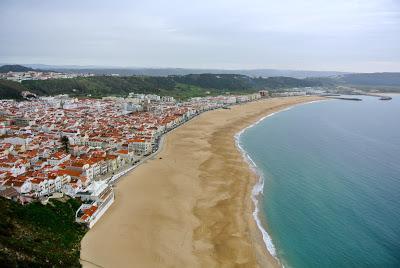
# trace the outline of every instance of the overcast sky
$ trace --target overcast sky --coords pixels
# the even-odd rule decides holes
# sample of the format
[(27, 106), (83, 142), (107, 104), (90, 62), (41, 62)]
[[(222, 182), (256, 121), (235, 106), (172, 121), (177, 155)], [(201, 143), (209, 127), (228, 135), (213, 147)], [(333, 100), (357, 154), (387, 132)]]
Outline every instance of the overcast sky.
[(287, 69), (354, 71), (364, 72), (375, 71), (400, 71), (400, 0), (198, 0), (157, 0), (115, 0), (111, 1), (93, 0), (30, 0), (0, 0), (0, 63), (36, 63), (60, 65), (86, 65), (144, 67), (221, 68), (232, 69), (266, 68)]

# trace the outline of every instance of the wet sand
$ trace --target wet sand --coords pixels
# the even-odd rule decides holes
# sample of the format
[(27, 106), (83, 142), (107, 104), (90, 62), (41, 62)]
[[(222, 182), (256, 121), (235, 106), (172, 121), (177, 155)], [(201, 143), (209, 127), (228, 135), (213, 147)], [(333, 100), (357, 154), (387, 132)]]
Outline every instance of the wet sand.
[(115, 188), (116, 200), (106, 213), (85, 236), (82, 241), (81, 262), (84, 267), (278, 267), (278, 263), (267, 251), (252, 215), (254, 208), (251, 198), (251, 190), (258, 179), (243, 159), (235, 144), (234, 135), (264, 116), (292, 105), (317, 99), (313, 97), (292, 97), (288, 98), (276, 98), (235, 106), (228, 110), (221, 109), (204, 113), (177, 129), (167, 134), (162, 150), (157, 156), (143, 164), (123, 178)]

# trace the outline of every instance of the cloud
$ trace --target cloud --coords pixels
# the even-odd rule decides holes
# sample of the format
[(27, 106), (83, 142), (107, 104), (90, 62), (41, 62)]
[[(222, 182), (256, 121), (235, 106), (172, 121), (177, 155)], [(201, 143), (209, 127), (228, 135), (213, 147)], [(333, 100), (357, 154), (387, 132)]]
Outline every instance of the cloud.
[(79, 1), (75, 0), (67, 1), (16, 1), (2, 0), (0, 4), (0, 23), (5, 26), (0, 28), (0, 61), (25, 63), (36, 62), (55, 64), (96, 64), (103, 65), (183, 67), (244, 68), (262, 67), (283, 68), (327, 69), (365, 71), (396, 70), (400, 61), (400, 52), (397, 45), (400, 41), (400, 3), (395, 0), (338, 0), (334, 1), (316, 0), (281, 0), (277, 1), (263, 0), (220, 0), (186, 1), (180, 0), (160, 1)]

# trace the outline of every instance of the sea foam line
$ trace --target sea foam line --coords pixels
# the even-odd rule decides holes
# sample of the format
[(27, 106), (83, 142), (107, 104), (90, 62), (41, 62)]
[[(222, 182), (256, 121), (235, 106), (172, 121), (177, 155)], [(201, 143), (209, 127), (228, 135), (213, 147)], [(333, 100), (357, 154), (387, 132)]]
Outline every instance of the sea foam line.
[(277, 113), (272, 113), (262, 118), (255, 123), (243, 129), (235, 135), (235, 143), (237, 147), (241, 153), (244, 159), (249, 165), (251, 169), (259, 178), (258, 182), (254, 186), (252, 190), (251, 197), (254, 204), (254, 210), (252, 214), (255, 221), (258, 227), (262, 234), (263, 240), (265, 244), (267, 249), (271, 255), (277, 259), (275, 247), (272, 240), (270, 236), (267, 232), (263, 227), (259, 215), (259, 203), (258, 196), (262, 193), (264, 186), (264, 178), (260, 171), (255, 163), (249, 155), (243, 148), (240, 143), (240, 136), (248, 129), (256, 125), (266, 118), (272, 116)]
[(278, 113), (289, 110), (296, 106), (314, 103), (323, 101), (327, 100), (317, 100), (293, 105), (278, 111), (267, 115), (258, 120), (258, 121), (236, 133), (234, 137), (236, 146), (241, 153), (244, 159), (249, 165), (251, 169), (259, 178), (258, 182), (253, 186), (251, 197), (254, 204), (254, 210), (252, 214), (255, 221), (258, 227), (262, 234), (263, 240), (268, 251), (273, 257), (279, 261), (276, 253), (276, 249), (274, 245), (271, 237), (262, 225), (259, 215), (260, 208), (259, 207), (259, 195), (263, 194), (264, 182), (265, 180), (263, 175), (260, 171), (255, 163), (248, 153), (244, 150), (240, 143), (240, 138), (243, 133), (247, 130), (255, 126), (267, 118), (277, 114)]

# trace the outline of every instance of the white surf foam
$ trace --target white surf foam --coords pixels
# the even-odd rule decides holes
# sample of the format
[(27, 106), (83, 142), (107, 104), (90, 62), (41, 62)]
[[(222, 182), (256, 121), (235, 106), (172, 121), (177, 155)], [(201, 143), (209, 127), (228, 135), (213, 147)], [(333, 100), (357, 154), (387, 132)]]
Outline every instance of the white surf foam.
[(272, 240), (270, 236), (267, 232), (262, 225), (261, 220), (259, 216), (259, 201), (258, 197), (262, 193), (264, 186), (264, 178), (257, 167), (255, 163), (247, 153), (242, 147), (240, 143), (240, 137), (244, 132), (246, 130), (254, 126), (259, 123), (267, 117), (272, 116), (277, 113), (271, 113), (271, 114), (261, 119), (255, 123), (247, 127), (239, 132), (235, 135), (235, 142), (237, 147), (242, 154), (242, 155), (245, 160), (249, 165), (253, 172), (255, 172), (259, 178), (258, 182), (253, 186), (251, 197), (255, 207), (253, 213), (253, 217), (258, 227), (262, 234), (263, 240), (269, 253), (276, 258), (277, 258), (276, 254), (276, 250)]

